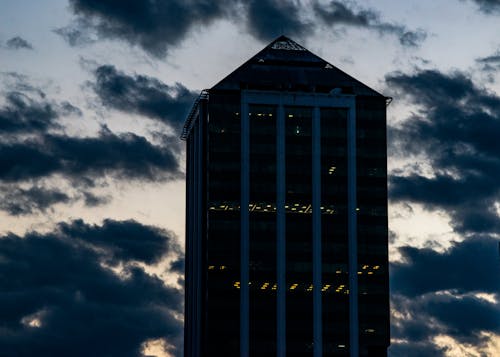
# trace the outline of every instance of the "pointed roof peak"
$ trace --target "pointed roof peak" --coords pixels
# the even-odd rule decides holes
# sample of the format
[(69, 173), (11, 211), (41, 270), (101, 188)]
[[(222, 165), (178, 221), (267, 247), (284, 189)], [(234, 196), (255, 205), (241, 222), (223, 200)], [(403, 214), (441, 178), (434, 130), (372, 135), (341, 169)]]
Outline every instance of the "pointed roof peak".
[(313, 53), (285, 35), (280, 35), (229, 75), (215, 85), (212, 89), (250, 89), (273, 90), (302, 91), (309, 91), (329, 93), (334, 89), (341, 89), (342, 93), (358, 95), (383, 96), (380, 94)]
[(281, 35), (270, 43), (266, 48), (281, 50), (290, 50), (303, 51), (307, 51), (307, 49), (300, 45), (296, 42), (284, 35)]

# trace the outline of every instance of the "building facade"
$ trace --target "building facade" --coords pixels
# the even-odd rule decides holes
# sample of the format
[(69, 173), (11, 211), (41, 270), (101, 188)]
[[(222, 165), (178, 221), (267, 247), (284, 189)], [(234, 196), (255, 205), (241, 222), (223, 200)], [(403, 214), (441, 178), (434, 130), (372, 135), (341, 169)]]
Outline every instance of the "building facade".
[(186, 121), (182, 135), (187, 144), (185, 356), (385, 356), (389, 343), (388, 235), (387, 216), (386, 98), (286, 37), (281, 36), (212, 88), (201, 93)]

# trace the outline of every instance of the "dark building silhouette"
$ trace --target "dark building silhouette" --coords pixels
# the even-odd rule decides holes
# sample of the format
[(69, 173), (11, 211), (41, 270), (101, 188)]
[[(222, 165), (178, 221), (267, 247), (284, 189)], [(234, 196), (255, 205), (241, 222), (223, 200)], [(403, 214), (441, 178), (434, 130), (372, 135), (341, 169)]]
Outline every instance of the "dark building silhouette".
[(386, 98), (286, 37), (281, 36), (213, 87), (202, 92), (186, 121), (182, 135), (187, 143), (185, 356), (385, 356), (389, 343), (389, 318), (386, 141)]

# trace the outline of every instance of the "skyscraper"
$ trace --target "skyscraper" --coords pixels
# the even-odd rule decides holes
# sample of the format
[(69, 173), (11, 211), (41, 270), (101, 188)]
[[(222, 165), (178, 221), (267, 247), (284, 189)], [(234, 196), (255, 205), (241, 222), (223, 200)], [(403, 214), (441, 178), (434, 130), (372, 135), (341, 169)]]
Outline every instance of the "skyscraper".
[(282, 35), (213, 87), (201, 93), (186, 121), (182, 136), (187, 142), (185, 355), (192, 356), (384, 356), (389, 344), (389, 319), (386, 142), (386, 104), (388, 99)]

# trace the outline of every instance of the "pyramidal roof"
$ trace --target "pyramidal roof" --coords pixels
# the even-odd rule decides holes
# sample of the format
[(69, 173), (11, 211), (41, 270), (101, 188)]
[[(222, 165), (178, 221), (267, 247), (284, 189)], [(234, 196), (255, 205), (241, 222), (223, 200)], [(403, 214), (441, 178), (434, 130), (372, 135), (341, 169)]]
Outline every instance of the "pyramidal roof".
[(376, 96), (382, 95), (339, 69), (316, 55), (294, 41), (285, 36), (280, 36), (213, 87), (212, 90), (232, 90), (249, 89), (318, 92), (328, 93), (334, 89), (339, 89), (345, 94)]

